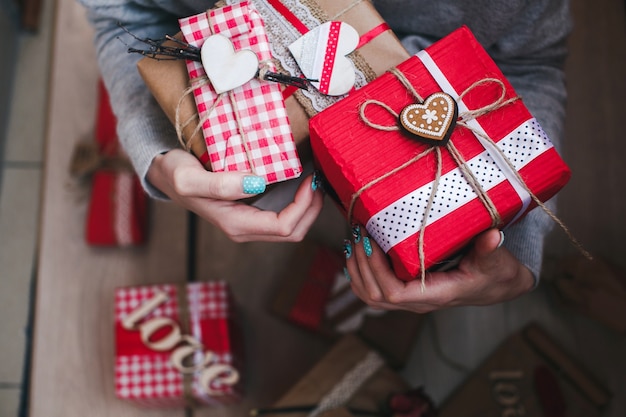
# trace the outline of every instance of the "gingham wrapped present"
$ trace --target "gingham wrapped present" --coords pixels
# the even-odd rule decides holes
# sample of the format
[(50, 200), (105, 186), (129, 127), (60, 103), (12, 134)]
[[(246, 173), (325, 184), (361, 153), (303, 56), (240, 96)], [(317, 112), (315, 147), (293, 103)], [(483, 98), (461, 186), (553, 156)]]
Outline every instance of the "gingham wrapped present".
[(233, 309), (233, 302), (229, 288), (225, 282), (217, 281), (178, 285), (160, 285), (118, 288), (115, 293), (115, 332), (116, 346), (115, 369), (115, 388), (117, 397), (147, 406), (166, 407), (225, 404), (237, 401), (241, 396), (241, 343)]
[[(530, 113), (497, 66), (466, 26), (455, 31), (396, 67), (396, 71), (385, 74), (312, 118), (310, 123), (312, 147), (316, 161), (332, 186), (331, 192), (351, 220), (365, 226), (368, 232), (389, 256), (398, 277), (408, 280), (416, 278), (422, 271), (439, 265), (462, 251), (476, 235), (495, 225), (504, 227), (517, 221), (537, 205), (555, 195), (570, 179), (570, 171), (535, 118)], [(443, 91), (457, 103), (459, 118), (447, 145), (441, 147), (441, 163), (437, 162), (435, 148), (419, 141), (399, 127), (399, 114), (417, 103), (412, 88), (422, 99)], [(425, 125), (446, 113), (428, 108), (421, 119)], [(437, 166), (441, 167), (441, 175), (435, 187)], [(454, 146), (462, 160), (455, 156), (450, 144)], [(419, 239), (423, 225), (423, 244)]]
[[(218, 94), (210, 83), (197, 84), (193, 91), (211, 166), (213, 171), (250, 171), (265, 178), (268, 184), (299, 177), (302, 169), (291, 130), (280, 84), (254, 78), (246, 83), (227, 92)], [(194, 46), (201, 48), (208, 36), (219, 34), (231, 39), (235, 51), (250, 50), (256, 54), (261, 65), (266, 65), (269, 71), (276, 71), (262, 18), (251, 3), (242, 2), (237, 4), (209, 10), (204, 13), (180, 19), (180, 27), (185, 41)], [(192, 82), (207, 76), (201, 62), (187, 61), (188, 74)]]

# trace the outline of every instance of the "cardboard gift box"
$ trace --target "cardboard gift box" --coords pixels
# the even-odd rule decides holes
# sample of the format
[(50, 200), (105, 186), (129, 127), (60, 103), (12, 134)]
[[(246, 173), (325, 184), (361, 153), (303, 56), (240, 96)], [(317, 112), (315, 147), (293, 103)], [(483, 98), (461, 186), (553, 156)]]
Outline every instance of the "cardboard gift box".
[[(315, 159), (331, 186), (330, 192), (351, 221), (365, 225), (368, 232), (390, 257), (396, 273), (401, 279), (410, 280), (431, 267), (440, 266), (464, 248), (474, 236), (494, 225), (501, 228), (518, 220), (537, 204), (547, 200), (566, 184), (571, 173), (541, 128), (493, 61), (465, 26), (455, 31), (343, 100), (310, 119), (311, 143)], [(448, 142), (420, 142), (399, 126), (399, 115), (421, 105), (424, 121), (437, 115), (449, 118), (451, 135)], [(444, 104), (440, 113), (429, 107), (440, 103), (428, 96), (444, 91), (451, 97), (450, 106)]]
[(531, 322), (522, 329), (508, 337), (440, 406), (439, 417), (468, 416), (495, 417), (500, 416), (551, 416), (588, 417), (601, 416), (612, 395), (596, 378), (592, 373), (571, 357), (567, 351), (550, 337), (538, 323)]
[(346, 334), (354, 334), (378, 351), (385, 359), (389, 366), (395, 369), (401, 368), (409, 358), (414, 343), (426, 316), (406, 311), (387, 311), (371, 309), (354, 294), (344, 274), (345, 259), (342, 254), (327, 247), (311, 241), (302, 241), (298, 246), (294, 254), (286, 266), (284, 276), (281, 278), (270, 307), (272, 313), (283, 320), (301, 328), (332, 340), (338, 340)]
[[(325, 356), (282, 397), (271, 408), (274, 412), (278, 411), (283, 415), (299, 414), (313, 416), (334, 417), (360, 415), (354, 411), (368, 411), (370, 415), (383, 414), (381, 410), (385, 410), (390, 396), (394, 394), (406, 392), (408, 387), (405, 381), (385, 364), (383, 359), (355, 336), (347, 335), (337, 342)], [(274, 415), (270, 409), (257, 409), (252, 411), (250, 415)]]
[(115, 382), (116, 397), (143, 405), (158, 407), (173, 407), (226, 404), (238, 401), (242, 394), (241, 372), (243, 347), (229, 287), (224, 281), (190, 283), (186, 285), (159, 285), (117, 288), (115, 294)]
[[(273, 56), (279, 72), (299, 76), (299, 71), (288, 50), (288, 45), (297, 39), (307, 28), (311, 29), (331, 19), (347, 22), (354, 26), (361, 38), (357, 50), (348, 55), (358, 72), (357, 88), (370, 81), (390, 67), (405, 60), (409, 56), (396, 37), (373, 7), (369, 1), (355, 2), (347, 0), (282, 0), (255, 0), (250, 2), (251, 6), (257, 9), (264, 21)], [(196, 105), (192, 96), (183, 94), (189, 86), (189, 77), (184, 60), (157, 60), (143, 57), (138, 63), (139, 73), (170, 121), (175, 125), (181, 121), (191, 121), (182, 127), (182, 136), (186, 148), (196, 155), (207, 169), (212, 169), (206, 142), (197, 128), (198, 122)], [(341, 98), (322, 96), (314, 91), (306, 92), (283, 86), (283, 96), (292, 133), (301, 161), (310, 160), (310, 147), (308, 141), (308, 117)], [(175, 36), (181, 40), (182, 33)], [(295, 11), (299, 16), (292, 14), (290, 10)]]

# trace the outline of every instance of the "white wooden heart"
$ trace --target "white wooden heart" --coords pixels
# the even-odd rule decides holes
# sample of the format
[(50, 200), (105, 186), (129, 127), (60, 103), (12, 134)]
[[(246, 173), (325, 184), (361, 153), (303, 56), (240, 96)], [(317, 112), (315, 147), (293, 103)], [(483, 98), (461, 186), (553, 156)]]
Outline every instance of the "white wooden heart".
[(219, 94), (232, 90), (246, 83), (256, 76), (259, 66), (258, 56), (252, 50), (245, 50), (235, 51), (232, 43), (230, 39), (222, 35), (216, 34), (208, 37), (204, 42), (201, 48), (201, 60), (205, 71), (215, 90)]
[(306, 78), (318, 80), (312, 83), (321, 93), (333, 96), (343, 95), (350, 91), (354, 85), (355, 79), (355, 69), (351, 60), (347, 58), (348, 54), (355, 50), (359, 42), (359, 36), (356, 30), (346, 22), (331, 21), (323, 24), (313, 29), (289, 45), (289, 49)]

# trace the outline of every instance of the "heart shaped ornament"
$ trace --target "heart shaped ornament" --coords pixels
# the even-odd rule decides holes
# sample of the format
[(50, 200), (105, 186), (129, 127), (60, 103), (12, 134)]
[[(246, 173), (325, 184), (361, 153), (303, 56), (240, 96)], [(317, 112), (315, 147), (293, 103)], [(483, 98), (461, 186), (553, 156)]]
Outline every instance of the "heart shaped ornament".
[(357, 31), (350, 25), (344, 22), (332, 21), (323, 24), (313, 29), (289, 45), (289, 49), (305, 77), (314, 80), (311, 84), (323, 94), (334, 96), (339, 96), (347, 93), (353, 88), (355, 81), (355, 69), (351, 60), (347, 58), (348, 54), (355, 50), (359, 43), (359, 36)]
[(205, 71), (215, 90), (219, 94), (232, 90), (246, 83), (256, 76), (259, 66), (258, 56), (252, 50), (245, 50), (235, 51), (230, 38), (218, 34), (207, 37), (201, 48), (201, 60)]
[(399, 118), (402, 126), (409, 132), (418, 137), (427, 143), (440, 146), (444, 146), (448, 141), (454, 129), (458, 113), (457, 105), (454, 99), (449, 95), (442, 92), (431, 94), (422, 104), (412, 104), (405, 107), (400, 113)]

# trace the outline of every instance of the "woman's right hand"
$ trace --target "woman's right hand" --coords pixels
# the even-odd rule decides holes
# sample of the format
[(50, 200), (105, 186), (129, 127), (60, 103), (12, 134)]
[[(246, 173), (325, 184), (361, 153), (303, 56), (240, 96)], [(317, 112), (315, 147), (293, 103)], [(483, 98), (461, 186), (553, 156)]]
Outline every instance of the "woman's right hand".
[(265, 184), (262, 178), (243, 172), (210, 172), (205, 169), (196, 157), (180, 149), (175, 149), (154, 158), (147, 175), (148, 181), (175, 202), (218, 227), (235, 242), (257, 241), (285, 241), (294, 242), (302, 240), (318, 216), (323, 206), (323, 195), (321, 190), (314, 191), (312, 185), (312, 174), (300, 184), (293, 201), (278, 213), (262, 210), (237, 200), (251, 197), (264, 191)]

